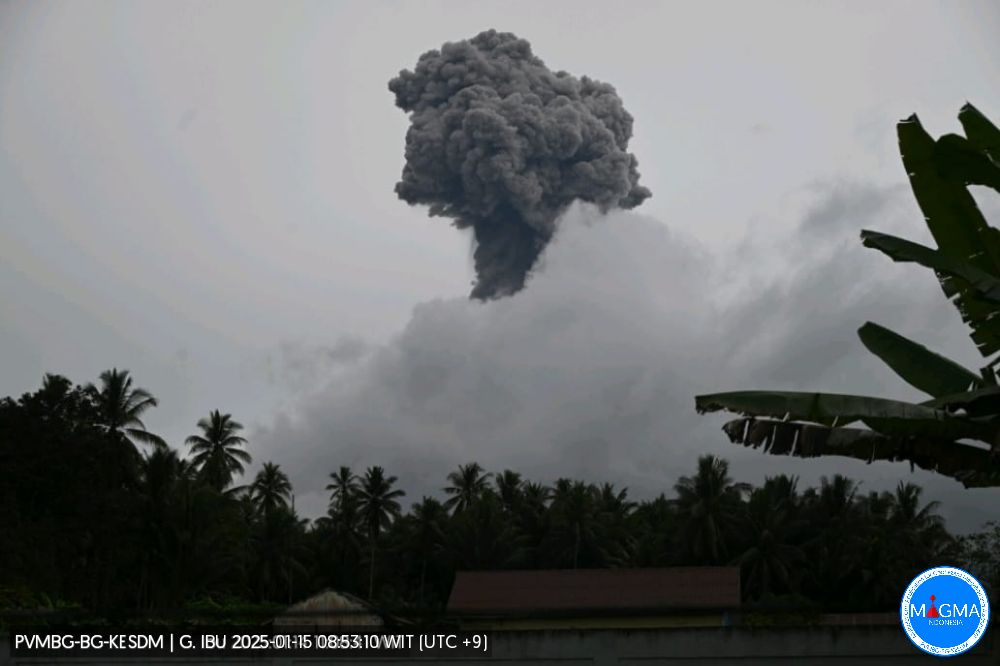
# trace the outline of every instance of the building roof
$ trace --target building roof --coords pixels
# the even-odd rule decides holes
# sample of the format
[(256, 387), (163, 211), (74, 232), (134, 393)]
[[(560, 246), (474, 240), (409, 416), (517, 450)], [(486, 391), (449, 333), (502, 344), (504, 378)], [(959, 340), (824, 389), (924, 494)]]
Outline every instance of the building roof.
[(383, 619), (371, 612), (368, 604), (350, 594), (329, 590), (325, 590), (288, 608), (284, 613), (274, 619), (274, 624), (281, 626), (383, 626)]
[(448, 604), (448, 612), (457, 615), (506, 615), (524, 613), (565, 612), (584, 613), (593, 611), (606, 612), (705, 610), (735, 609), (740, 606), (740, 579), (738, 567), (678, 567), (670, 568), (574, 570), (475, 571), (458, 572)]

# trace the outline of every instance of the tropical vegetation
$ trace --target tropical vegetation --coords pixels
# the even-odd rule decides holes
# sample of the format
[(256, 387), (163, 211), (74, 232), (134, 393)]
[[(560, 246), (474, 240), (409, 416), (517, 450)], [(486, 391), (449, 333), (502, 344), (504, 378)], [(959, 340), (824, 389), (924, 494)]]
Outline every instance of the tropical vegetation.
[(765, 391), (741, 391), (697, 396), (695, 405), (700, 412), (725, 410), (742, 415), (723, 427), (731, 441), (773, 454), (804, 457), (845, 456), (870, 462), (877, 460), (901, 461), (957, 479), (966, 487), (1000, 486), (1000, 389), (997, 372), (1000, 354), (1000, 230), (988, 224), (969, 189), (973, 185), (1000, 191), (1000, 131), (972, 105), (965, 104), (958, 117), (966, 136), (949, 134), (935, 140), (924, 129), (915, 114), (896, 126), (903, 165), (936, 248), (875, 231), (861, 231), (863, 245), (879, 250), (897, 262), (911, 262), (932, 270), (969, 330), (972, 341), (986, 361), (977, 373), (879, 324), (867, 322), (858, 331), (862, 344), (907, 383), (929, 397), (918, 403), (878, 397), (824, 393)]
[[(154, 404), (150, 393), (133, 388), (127, 371), (102, 374), (102, 389), (75, 385), (64, 377), (48, 375), (39, 390), (0, 402), (0, 620), (5, 609), (82, 608), (103, 617), (182, 610), (269, 608), (299, 601), (327, 588), (352, 593), (399, 612), (440, 613), (457, 569), (580, 568), (728, 565), (741, 567), (746, 603), (830, 610), (891, 609), (911, 575), (939, 562), (957, 562), (977, 572), (995, 590), (1000, 582), (1000, 527), (988, 524), (982, 533), (958, 537), (948, 532), (935, 502), (927, 502), (918, 486), (903, 481), (893, 492), (867, 492), (846, 476), (825, 477), (819, 487), (805, 488), (794, 478), (779, 474), (756, 486), (736, 481), (726, 461), (710, 455), (692, 461), (691, 474), (666, 484), (661, 494), (641, 499), (615, 485), (561, 477), (546, 484), (510, 469), (488, 472), (473, 461), (443, 473), (440, 495), (408, 497), (395, 476), (378, 465), (355, 471), (343, 465), (328, 472), (329, 511), (311, 521), (296, 514), (292, 482), (278, 463), (269, 460), (242, 486), (244, 468), (252, 463), (250, 444), (231, 415), (215, 410), (196, 424), (184, 455), (144, 429), (135, 407)], [(111, 419), (108, 404), (125, 406)]]

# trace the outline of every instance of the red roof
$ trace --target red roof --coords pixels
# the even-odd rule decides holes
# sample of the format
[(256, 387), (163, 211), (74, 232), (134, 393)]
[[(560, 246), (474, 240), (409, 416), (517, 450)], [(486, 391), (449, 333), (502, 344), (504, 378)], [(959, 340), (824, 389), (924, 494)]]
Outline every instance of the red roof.
[(552, 611), (603, 611), (723, 609), (737, 608), (740, 603), (740, 580), (738, 567), (678, 567), (670, 568), (575, 570), (473, 571), (457, 572), (448, 605), (448, 613), (460, 614), (499, 615), (525, 612)]

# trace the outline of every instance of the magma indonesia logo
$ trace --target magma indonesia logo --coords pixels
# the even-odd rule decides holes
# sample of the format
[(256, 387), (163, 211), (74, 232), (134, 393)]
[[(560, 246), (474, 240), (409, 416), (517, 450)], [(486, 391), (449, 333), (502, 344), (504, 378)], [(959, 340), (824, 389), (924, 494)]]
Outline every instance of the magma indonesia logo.
[(972, 648), (985, 633), (989, 622), (989, 603), (984, 589), (975, 577), (963, 570), (951, 567), (938, 567), (923, 572), (912, 581), (903, 595), (900, 612), (904, 630), (915, 645), (925, 652), (942, 657), (959, 655)]

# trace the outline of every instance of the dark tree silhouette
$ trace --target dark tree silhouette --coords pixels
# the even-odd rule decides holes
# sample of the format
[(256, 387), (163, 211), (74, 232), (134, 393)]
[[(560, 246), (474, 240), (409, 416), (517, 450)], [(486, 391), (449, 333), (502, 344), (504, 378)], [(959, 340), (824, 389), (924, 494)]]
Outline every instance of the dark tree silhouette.
[(424, 607), (425, 599), (426, 578), (428, 562), (442, 554), (445, 547), (445, 534), (448, 515), (443, 505), (436, 499), (425, 496), (419, 503), (414, 504), (411, 514), (407, 523), (408, 539), (408, 548), (420, 558), (420, 572), (418, 602), (418, 606)]
[(197, 425), (201, 430), (202, 434), (189, 436), (184, 442), (191, 447), (194, 462), (209, 485), (221, 493), (232, 483), (234, 475), (244, 473), (244, 464), (249, 464), (252, 459), (250, 454), (242, 448), (248, 441), (237, 433), (243, 429), (242, 425), (232, 419), (230, 414), (222, 414), (216, 409), (206, 418), (200, 419)]
[(505, 511), (510, 511), (514, 510), (521, 500), (523, 480), (521, 474), (508, 469), (495, 477), (496, 492)]
[(764, 485), (751, 491), (747, 505), (747, 519), (745, 525), (747, 547), (733, 562), (740, 565), (746, 573), (743, 577), (744, 588), (748, 596), (758, 599), (766, 598), (774, 593), (790, 593), (798, 590), (798, 572), (805, 556), (800, 544), (805, 523), (801, 516), (796, 488), (797, 480), (783, 475), (767, 479)]
[(249, 489), (250, 496), (257, 509), (267, 517), (277, 509), (288, 509), (293, 496), (292, 485), (287, 475), (281, 470), (280, 466), (268, 461), (257, 474)]
[[(97, 424), (113, 438), (128, 442), (134, 446), (138, 443), (149, 444), (158, 447), (165, 447), (166, 443), (158, 436), (148, 431), (141, 419), (142, 415), (151, 408), (157, 406), (157, 401), (147, 390), (140, 388), (133, 388), (132, 379), (127, 370), (111, 369), (100, 374), (100, 387), (89, 385), (85, 390), (94, 402), (97, 412)], [(65, 378), (53, 378), (50, 374), (42, 391), (59, 393), (65, 391)]]
[(342, 510), (345, 504), (358, 489), (357, 477), (353, 474), (348, 466), (341, 466), (337, 472), (329, 474), (333, 482), (325, 486), (327, 490), (331, 491), (330, 506), (338, 510)]
[(458, 470), (448, 475), (449, 485), (444, 488), (445, 493), (451, 496), (445, 501), (445, 506), (454, 512), (458, 513), (470, 507), (488, 488), (490, 474), (486, 473), (478, 463), (473, 462), (468, 464), (460, 466)]
[(227, 489), (248, 458), (238, 424), (218, 411), (202, 421), (190, 461), (168, 447), (151, 447), (142, 456), (125, 436), (110, 436), (92, 390), (50, 374), (35, 393), (0, 400), (0, 619), (5, 609), (81, 605), (96, 614), (182, 608), (233, 609), (256, 603), (273, 618), (276, 604), (289, 604), (327, 588), (367, 596), (376, 604), (442, 612), (457, 569), (738, 565), (742, 570), (744, 600), (760, 608), (793, 603), (831, 611), (886, 611), (897, 605), (899, 591), (915, 574), (943, 561), (961, 563), (978, 574), (994, 596), (1000, 577), (995, 551), (997, 528), (955, 539), (918, 486), (903, 482), (892, 492), (865, 492), (844, 475), (823, 479), (819, 487), (800, 489), (795, 478), (777, 475), (755, 488), (734, 481), (725, 460), (702, 456), (693, 475), (676, 480), (674, 493), (633, 500), (625, 488), (562, 477), (550, 486), (507, 469), (494, 476), (472, 462), (446, 475), (449, 492), (421, 499), (403, 516), (397, 479), (377, 465), (358, 478), (345, 466), (331, 477), (332, 500), (326, 515), (310, 523), (295, 514), (290, 481), (276, 462), (267, 462), (244, 489)]
[(389, 526), (394, 518), (398, 516), (401, 508), (397, 498), (404, 496), (405, 491), (392, 488), (398, 478), (394, 476), (386, 477), (382, 466), (373, 466), (368, 469), (361, 483), (359, 491), (362, 519), (369, 540), (370, 568), (368, 597), (372, 598), (374, 587), (374, 576), (376, 561), (377, 542), (382, 529)]
[(743, 497), (749, 489), (746, 484), (734, 483), (729, 476), (728, 462), (710, 455), (699, 457), (697, 473), (692, 477), (682, 477), (675, 486), (678, 497), (676, 501), (681, 523), (682, 541), (687, 544), (687, 554), (692, 562), (719, 564), (725, 562), (730, 555), (738, 527), (744, 518)]

